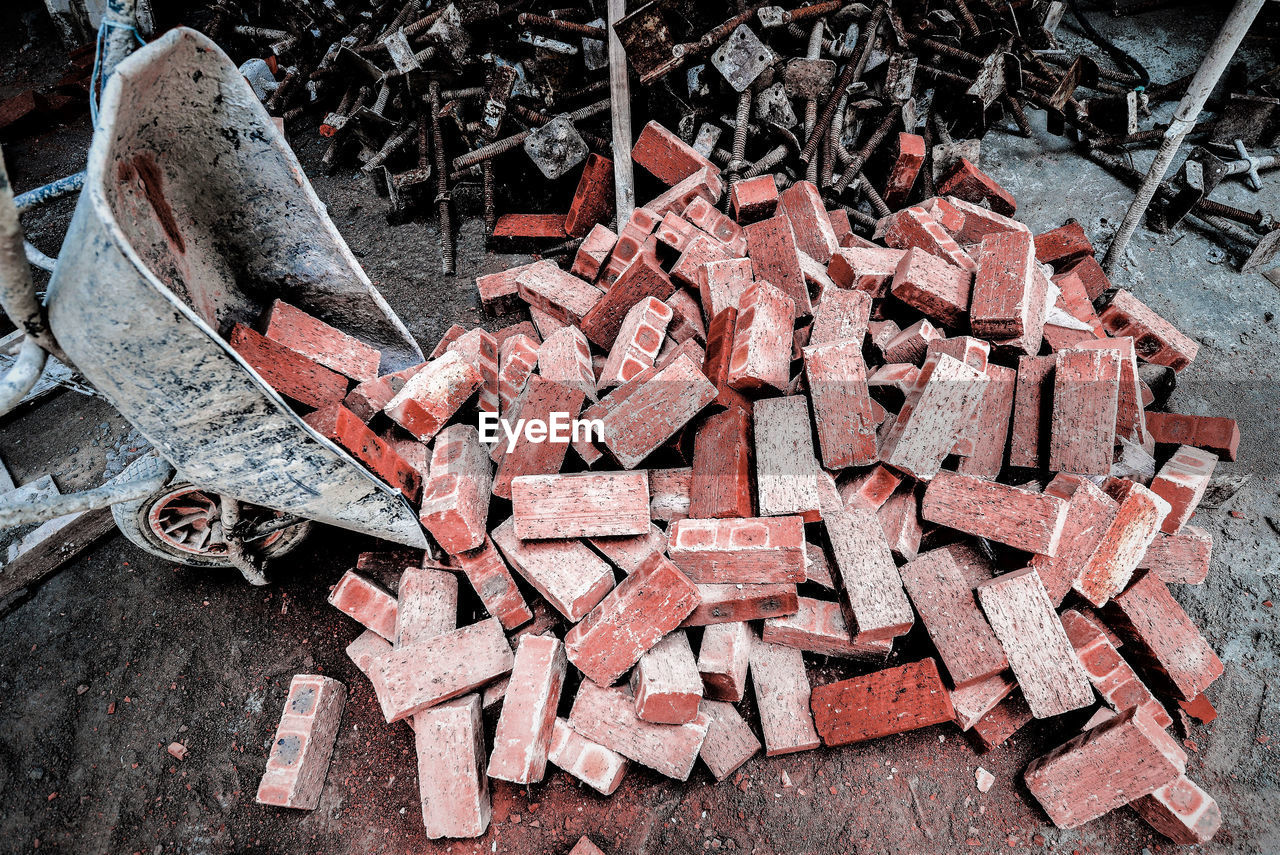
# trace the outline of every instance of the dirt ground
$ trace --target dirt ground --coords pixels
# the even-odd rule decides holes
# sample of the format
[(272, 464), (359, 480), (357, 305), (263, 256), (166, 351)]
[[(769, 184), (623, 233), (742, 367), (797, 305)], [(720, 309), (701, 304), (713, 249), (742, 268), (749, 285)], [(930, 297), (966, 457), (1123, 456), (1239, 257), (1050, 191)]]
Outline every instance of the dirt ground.
[[(276, 571), (275, 585), (253, 589), (232, 575), (177, 568), (111, 535), (38, 588), (0, 609), (0, 850), (100, 853), (565, 853), (584, 832), (608, 853), (1058, 852), (1131, 853), (1176, 850), (1126, 808), (1070, 832), (1054, 829), (1019, 781), (1026, 762), (1075, 734), (1088, 712), (1033, 723), (991, 755), (979, 756), (954, 726), (941, 726), (858, 746), (752, 761), (730, 780), (717, 785), (700, 765), (685, 785), (635, 766), (613, 798), (601, 798), (558, 770), (528, 789), (495, 782), (492, 828), (480, 840), (432, 843), (422, 833), (411, 731), (384, 725), (367, 682), (342, 652), (360, 628), (325, 603), (328, 588), (373, 541), (323, 528)], [(1159, 235), (1140, 229), (1118, 281), (1203, 344), (1168, 406), (1174, 411), (1235, 416), (1243, 434), (1238, 462), (1219, 469), (1252, 478), (1231, 504), (1198, 513), (1196, 521), (1215, 535), (1214, 564), (1208, 582), (1173, 591), (1225, 662), (1226, 674), (1208, 691), (1220, 718), (1188, 736), (1189, 774), (1218, 799), (1225, 822), (1208, 852), (1280, 853), (1280, 689), (1275, 600), (1280, 598), (1280, 446), (1277, 442), (1277, 289), (1258, 276), (1240, 276), (1193, 230)], [(326, 177), (316, 167), (323, 147), (305, 123), (289, 136), (336, 224), (373, 280), (426, 349), (453, 323), (504, 325), (480, 313), (473, 276), (507, 266), (512, 257), (485, 256), (473, 201), (465, 203), (456, 277), (438, 274), (438, 236), (431, 221), (388, 227), (379, 200), (353, 168)], [(1019, 215), (1037, 232), (1077, 217), (1097, 246), (1105, 246), (1132, 194), (1044, 131), (1042, 113), (1030, 141), (993, 131), (984, 142), (984, 166), (1021, 201)], [(64, 491), (100, 483), (139, 443), (126, 422), (102, 400), (65, 392), (0, 424), (0, 455), (19, 484), (51, 472)], [(261, 807), (253, 798), (290, 678), (296, 672), (326, 673), (349, 686), (349, 699), (320, 808), (310, 813)], [(1216, 17), (1175, 10), (1098, 23), (1121, 38), (1140, 26), (1139, 54), (1159, 81), (1191, 71), (1219, 23)], [(60, 77), (63, 55), (30, 0), (0, 14), (0, 97)], [(12, 182), (21, 191), (81, 168), (88, 137), (88, 118), (76, 113), (3, 143)], [(55, 254), (75, 202), (66, 200), (23, 218), (34, 244)], [(1259, 195), (1234, 186), (1220, 196), (1247, 207), (1280, 211), (1274, 175)], [(811, 669), (814, 685), (857, 673), (835, 660)], [(994, 773), (997, 784), (984, 795), (973, 784), (979, 765)], [(908, 661), (924, 642), (916, 631), (891, 661)], [(183, 742), (191, 753), (180, 763), (164, 751), (171, 741)]]

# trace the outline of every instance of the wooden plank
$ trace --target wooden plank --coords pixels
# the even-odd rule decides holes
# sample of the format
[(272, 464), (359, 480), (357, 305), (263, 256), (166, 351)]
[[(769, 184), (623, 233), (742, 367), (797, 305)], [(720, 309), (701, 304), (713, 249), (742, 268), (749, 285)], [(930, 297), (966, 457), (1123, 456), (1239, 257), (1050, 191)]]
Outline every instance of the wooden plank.
[(631, 123), (629, 73), (625, 50), (614, 29), (618, 21), (626, 15), (626, 0), (608, 0), (607, 4), (611, 115), (614, 156), (613, 160), (617, 221), (620, 226), (629, 220), (635, 206), (635, 197), (633, 167), (630, 155), (633, 144)]

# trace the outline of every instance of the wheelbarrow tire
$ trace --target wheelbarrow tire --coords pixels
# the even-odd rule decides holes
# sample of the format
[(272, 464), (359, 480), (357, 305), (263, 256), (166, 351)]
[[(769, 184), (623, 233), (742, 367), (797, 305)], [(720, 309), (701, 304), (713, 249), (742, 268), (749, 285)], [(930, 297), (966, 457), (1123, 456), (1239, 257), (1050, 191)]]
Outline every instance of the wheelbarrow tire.
[[(149, 515), (156, 502), (182, 488), (195, 486), (185, 482), (174, 481), (147, 497), (113, 505), (112, 512), (116, 526), (130, 542), (152, 555), (187, 566), (201, 568), (234, 568), (230, 559), (224, 554), (202, 554), (183, 550), (165, 542), (152, 531), (149, 522)], [(310, 531), (311, 521), (303, 521), (280, 531), (275, 539), (260, 551), (261, 556), (268, 560), (281, 557), (298, 546)]]

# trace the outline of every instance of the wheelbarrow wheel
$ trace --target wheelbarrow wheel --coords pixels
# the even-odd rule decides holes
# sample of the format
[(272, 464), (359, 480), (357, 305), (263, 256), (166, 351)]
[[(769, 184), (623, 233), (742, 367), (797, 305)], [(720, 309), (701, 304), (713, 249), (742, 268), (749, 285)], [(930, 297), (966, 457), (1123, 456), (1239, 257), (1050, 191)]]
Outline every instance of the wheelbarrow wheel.
[[(203, 490), (190, 483), (175, 481), (143, 499), (112, 505), (114, 521), (123, 535), (138, 547), (153, 555), (188, 566), (204, 568), (230, 568), (236, 566), (229, 557), (221, 526), (221, 498), (215, 493)], [(247, 546), (265, 560), (279, 558), (299, 545), (310, 531), (311, 522), (305, 521), (274, 531)], [(241, 509), (242, 518), (252, 523), (259, 523), (278, 516), (275, 511), (245, 504)]]

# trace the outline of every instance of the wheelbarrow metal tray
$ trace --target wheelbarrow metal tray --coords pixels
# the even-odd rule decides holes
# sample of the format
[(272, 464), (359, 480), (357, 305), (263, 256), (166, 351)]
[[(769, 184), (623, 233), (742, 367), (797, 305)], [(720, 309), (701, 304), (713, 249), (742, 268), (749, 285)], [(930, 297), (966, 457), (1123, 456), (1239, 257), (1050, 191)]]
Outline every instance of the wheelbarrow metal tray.
[(233, 64), (215, 44), (192, 30), (177, 28), (122, 62), (103, 93), (99, 124), (90, 152), (86, 182), (48, 292), (49, 321), (56, 337), (75, 365), (186, 479), (199, 486), (249, 502), (419, 548), (426, 543), (415, 513), (400, 495), (307, 425), (224, 340), (236, 322), (254, 325), (274, 299), (282, 299), (380, 349), (383, 374), (423, 361), (421, 350), (366, 277), (328, 217), (293, 154)]

